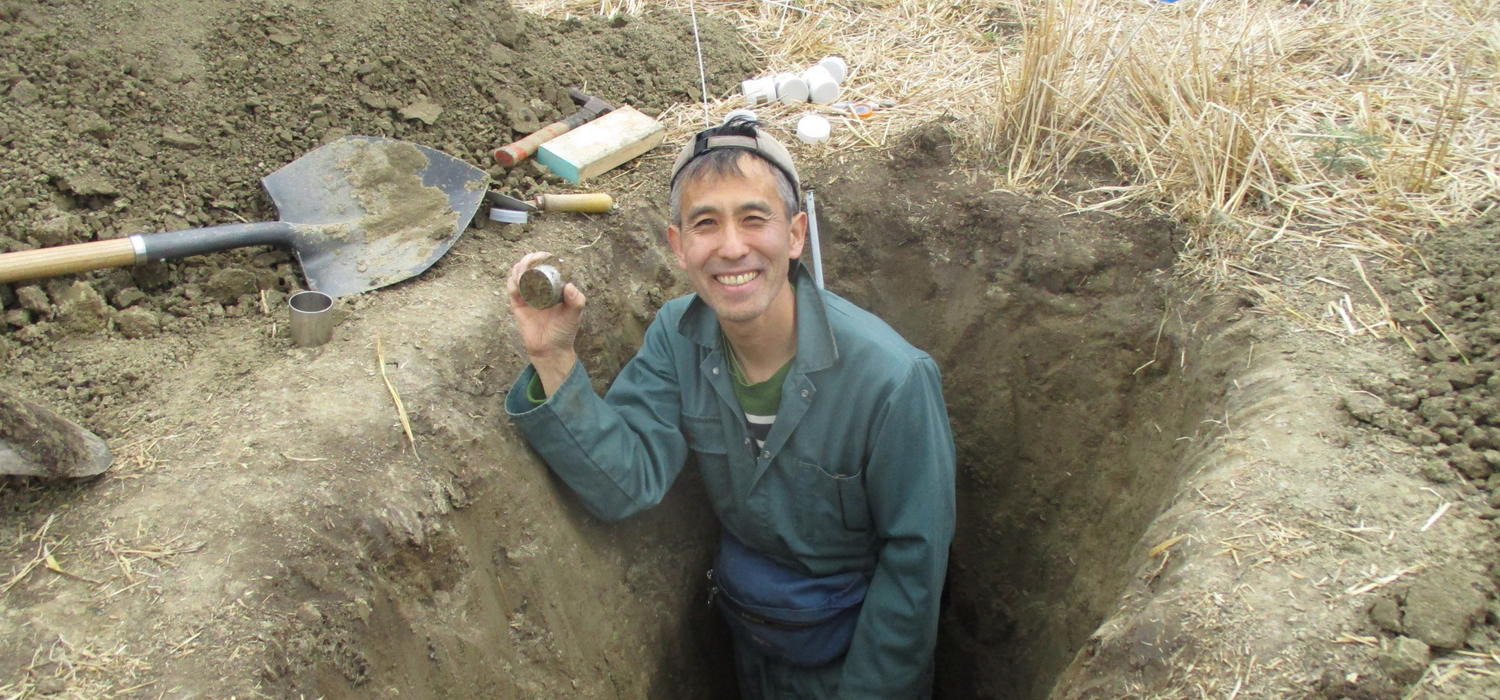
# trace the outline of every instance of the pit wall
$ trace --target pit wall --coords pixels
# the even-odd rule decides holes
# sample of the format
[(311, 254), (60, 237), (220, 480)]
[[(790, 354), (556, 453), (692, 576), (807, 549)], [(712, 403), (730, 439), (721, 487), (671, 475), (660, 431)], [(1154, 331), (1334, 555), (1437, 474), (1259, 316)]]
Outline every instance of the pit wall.
[[(1034, 698), (1047, 696), (1058, 674), (1110, 613), (1133, 576), (1133, 564), (1154, 544), (1139, 539), (1176, 493), (1200, 451), (1212, 449), (1217, 401), (1234, 369), (1210, 330), (1227, 312), (1174, 293), (1166, 268), (1173, 262), (1175, 230), (1171, 222), (1068, 215), (1045, 204), (999, 193), (938, 168), (946, 161), (943, 137), (919, 134), (907, 160), (869, 168), (819, 191), (828, 285), (880, 315), (939, 361), (959, 452), (959, 514), (938, 651), (937, 694), (951, 698)], [(910, 167), (911, 152), (926, 154), (925, 167)]]
[[(372, 614), (351, 624), (352, 637), (370, 660), (369, 683), (350, 684), (348, 674), (332, 677), (328, 668), (299, 676), (293, 686), (321, 676), (317, 690), (329, 696), (359, 697), (371, 685), (429, 697), (730, 697), (735, 693), (724, 627), (706, 604), (705, 579), (718, 529), (697, 473), (688, 468), (661, 505), (627, 521), (609, 524), (590, 517), (574, 495), (549, 473), (510, 425), (501, 407), (516, 370), (525, 365), (499, 295), (450, 311), (416, 357), (407, 357), (408, 371), (426, 375), (413, 381), (438, 391), (416, 431), (430, 444), (444, 446), (426, 458), (425, 470), (450, 477), (463, 497), (453, 508), (424, 519), (426, 535), (378, 532), (376, 539), (396, 543), (394, 549), (375, 549), (370, 568)], [(652, 281), (671, 277), (650, 232), (664, 226), (649, 212), (606, 250), (574, 258), (602, 291), (608, 278), (636, 280), (623, 299), (604, 292), (590, 299), (591, 323), (580, 339), (582, 354), (600, 392), (634, 351), (663, 293)], [(503, 269), (514, 253), (498, 248), (494, 229), (475, 255), (487, 258), (481, 269)]]
[[(700, 480), (688, 469), (660, 506), (622, 523), (594, 519), (523, 443), (500, 406), (523, 362), (499, 285), (475, 295), (475, 280), (503, 268), (519, 254), (493, 230), (466, 233), (461, 263), (416, 285), (399, 286), (349, 310), (332, 343), (315, 351), (295, 351), (270, 363), (247, 394), (260, 398), (218, 429), (234, 439), (234, 450), (255, 449), (228, 478), (214, 476), (212, 486), (183, 482), (168, 487), (254, 494), (230, 517), (205, 518), (206, 549), (237, 551), (232, 568), (215, 561), (189, 561), (181, 572), (185, 590), (214, 592), (238, 579), (251, 582), (239, 600), (259, 601), (250, 630), (233, 619), (219, 631), (231, 646), (252, 639), (262, 653), (228, 690), (282, 697), (733, 697), (733, 677), (721, 623), (707, 606), (705, 577), (718, 531)], [(623, 302), (603, 294), (589, 302), (593, 322), (580, 342), (599, 390), (637, 346), (660, 292), (639, 287)], [(641, 226), (640, 241), (626, 234), (589, 258), (588, 274), (645, 282), (669, 271)], [(162, 670), (178, 687), (197, 688), (223, 657), (201, 654), (172, 659)], [(405, 407), (417, 448), (414, 456), (381, 379), (373, 374), (375, 337), (382, 338), (386, 371)], [(328, 387), (344, 387), (335, 403), (309, 399)], [(285, 454), (337, 456), (336, 460), (292, 461)], [(249, 539), (275, 546), (244, 550)]]

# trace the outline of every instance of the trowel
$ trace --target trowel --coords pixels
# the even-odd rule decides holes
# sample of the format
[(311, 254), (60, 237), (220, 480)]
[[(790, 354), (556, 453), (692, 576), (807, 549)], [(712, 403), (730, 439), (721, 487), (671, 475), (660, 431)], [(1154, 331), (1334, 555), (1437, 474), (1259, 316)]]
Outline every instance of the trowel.
[(528, 223), (530, 214), (542, 211), (564, 211), (586, 213), (607, 213), (613, 209), (613, 198), (606, 193), (556, 194), (542, 194), (531, 200), (523, 200), (492, 191), (486, 194), (485, 201), (492, 205), (488, 212), (488, 219), (502, 223), (523, 224)]
[(491, 191), (486, 196), (486, 200), (494, 206), (502, 208), (531, 213), (542, 211), (553, 212), (607, 213), (613, 209), (613, 199), (608, 193), (542, 194), (529, 201), (516, 198), (497, 192)]
[(41, 405), (22, 398), (0, 387), (0, 474), (48, 477), (84, 477), (99, 474), (110, 466), (112, 458), (109, 448), (101, 438)]

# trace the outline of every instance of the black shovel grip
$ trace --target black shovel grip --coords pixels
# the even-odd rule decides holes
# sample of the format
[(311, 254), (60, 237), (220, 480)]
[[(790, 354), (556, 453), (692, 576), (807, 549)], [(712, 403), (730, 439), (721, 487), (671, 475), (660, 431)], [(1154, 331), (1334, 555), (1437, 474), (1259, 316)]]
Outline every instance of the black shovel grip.
[(271, 246), (292, 247), (294, 226), (286, 222), (279, 221), (223, 225), (178, 231), (144, 234), (139, 238), (145, 261), (155, 262), (241, 247), (258, 246)]

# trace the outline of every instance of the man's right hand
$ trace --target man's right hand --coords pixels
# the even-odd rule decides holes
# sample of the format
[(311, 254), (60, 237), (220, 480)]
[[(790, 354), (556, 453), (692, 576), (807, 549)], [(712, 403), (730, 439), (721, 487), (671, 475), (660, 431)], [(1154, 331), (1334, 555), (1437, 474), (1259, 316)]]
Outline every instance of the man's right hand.
[(537, 309), (526, 304), (519, 291), (520, 277), (528, 268), (551, 256), (546, 252), (534, 252), (525, 256), (513, 266), (507, 281), (510, 307), (529, 359), (536, 370), (547, 395), (551, 396), (570, 373), (576, 360), (574, 344), (586, 301), (585, 295), (571, 282), (565, 285), (561, 302), (545, 309)]

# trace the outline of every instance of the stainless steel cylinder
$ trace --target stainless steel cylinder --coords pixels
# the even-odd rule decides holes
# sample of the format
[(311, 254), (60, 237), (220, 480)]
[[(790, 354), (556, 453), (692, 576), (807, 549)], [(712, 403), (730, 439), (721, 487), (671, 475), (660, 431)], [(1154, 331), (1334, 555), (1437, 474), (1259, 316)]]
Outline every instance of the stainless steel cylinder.
[(313, 291), (302, 291), (291, 295), (288, 301), (290, 312), (290, 333), (294, 344), (300, 347), (314, 347), (328, 342), (331, 338), (333, 326), (333, 298), (321, 292)]
[(555, 266), (548, 264), (537, 264), (523, 272), (519, 281), (520, 294), (527, 305), (537, 309), (549, 308), (562, 300), (563, 289), (566, 283), (562, 272)]

